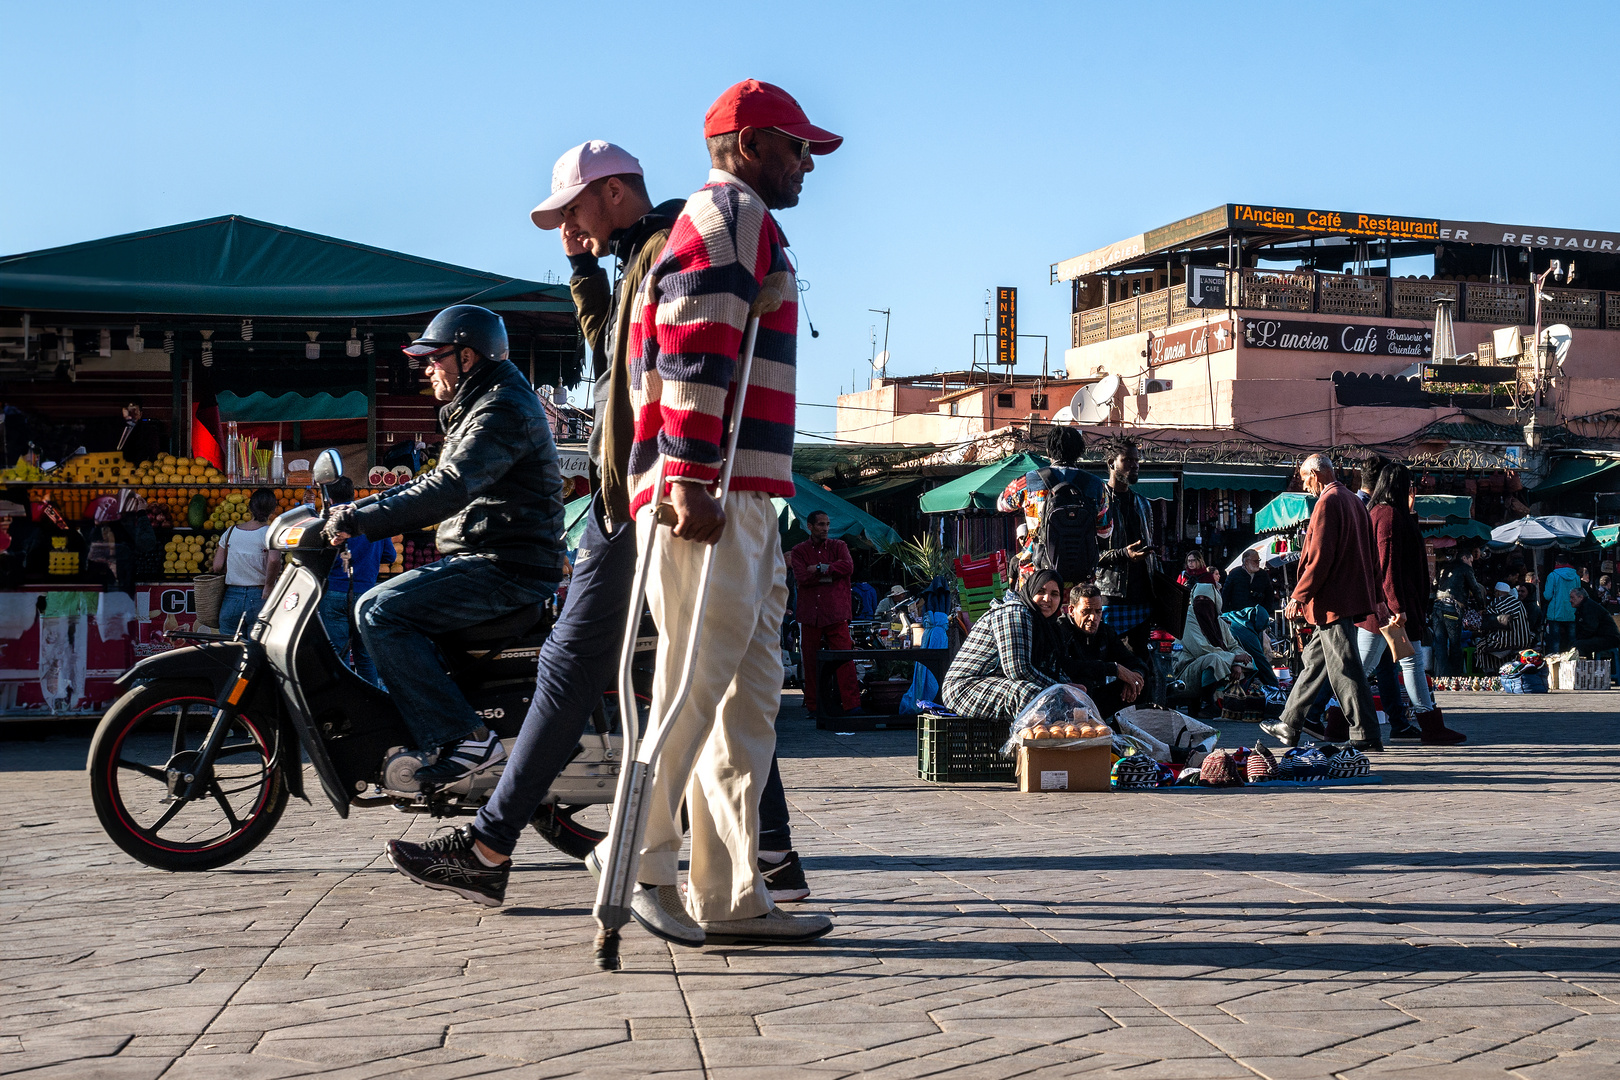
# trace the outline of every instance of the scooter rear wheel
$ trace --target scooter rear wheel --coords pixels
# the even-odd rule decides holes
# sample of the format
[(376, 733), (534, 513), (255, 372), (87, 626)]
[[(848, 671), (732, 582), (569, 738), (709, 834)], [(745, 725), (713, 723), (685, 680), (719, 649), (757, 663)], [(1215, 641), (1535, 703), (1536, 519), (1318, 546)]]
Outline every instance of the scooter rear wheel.
[(579, 805), (560, 805), (543, 805), (531, 823), (537, 833), (557, 850), (575, 859), (583, 859), (606, 837), (606, 832), (595, 830), (574, 819), (574, 815), (586, 807)]
[(204, 682), (168, 679), (137, 686), (114, 704), (103, 717), (91, 744), (88, 769), (94, 810), (110, 838), (124, 851), (147, 865), (170, 871), (201, 871), (228, 864), (251, 852), (269, 833), (285, 809), (287, 793), (280, 765), (272, 765), (275, 733), (244, 714), (234, 719), (212, 768), (212, 779), (204, 797), (187, 801), (171, 793), (187, 774), (195, 775), (195, 758), (211, 728), (215, 698), (214, 688)]

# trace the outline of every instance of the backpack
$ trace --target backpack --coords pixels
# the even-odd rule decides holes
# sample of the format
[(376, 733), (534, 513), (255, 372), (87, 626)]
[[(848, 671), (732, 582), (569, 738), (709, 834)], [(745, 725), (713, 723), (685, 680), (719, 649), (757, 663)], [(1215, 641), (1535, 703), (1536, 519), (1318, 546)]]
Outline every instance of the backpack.
[(1099, 507), (1093, 496), (1053, 469), (1044, 467), (1039, 474), (1047, 489), (1037, 540), (1032, 552), (1032, 566), (1056, 571), (1066, 584), (1088, 581), (1096, 569), (1098, 559), (1097, 526)]

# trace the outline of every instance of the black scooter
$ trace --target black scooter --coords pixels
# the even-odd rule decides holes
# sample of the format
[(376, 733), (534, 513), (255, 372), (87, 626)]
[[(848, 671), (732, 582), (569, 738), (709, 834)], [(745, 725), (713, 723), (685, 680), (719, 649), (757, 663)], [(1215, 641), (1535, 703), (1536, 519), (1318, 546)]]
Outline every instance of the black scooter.
[[(354, 673), (337, 656), (317, 615), (336, 552), (321, 536), (326, 511), (307, 505), (292, 508), (269, 523), (268, 547), (284, 556), (284, 570), (267, 593), (250, 633), (230, 639), (180, 634), (199, 643), (146, 658), (117, 681), (129, 689), (103, 716), (90, 747), (88, 770), (95, 811), (115, 844), (143, 863), (170, 871), (206, 871), (238, 860), (264, 840), (284, 812), (288, 793), (306, 799), (301, 754), (307, 754), (323, 792), (342, 818), (354, 807), (385, 807), (442, 817), (474, 814), (496, 787), (500, 765), (444, 786), (423, 788), (413, 775), (436, 755), (419, 755), (391, 697)], [(538, 652), (551, 623), (539, 605), (434, 639), (451, 675), (490, 729), (507, 741), (516, 736), (533, 694)], [(604, 835), (574, 819), (586, 805), (612, 803), (621, 764), (617, 693), (610, 692), (600, 704), (574, 758), (558, 777), (533, 825), (546, 840), (574, 858), (583, 858)], [(656, 638), (645, 619), (638, 637), (635, 690), (643, 713), (648, 705)], [(314, 479), (319, 487), (341, 476), (341, 459), (326, 450), (317, 463)]]

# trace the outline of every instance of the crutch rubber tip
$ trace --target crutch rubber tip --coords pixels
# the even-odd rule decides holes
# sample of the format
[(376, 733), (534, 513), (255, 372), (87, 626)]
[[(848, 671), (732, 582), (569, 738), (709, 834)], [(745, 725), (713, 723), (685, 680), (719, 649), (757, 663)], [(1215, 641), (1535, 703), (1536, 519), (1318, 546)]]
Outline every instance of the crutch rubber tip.
[(596, 936), (596, 945), (595, 966), (602, 971), (615, 971), (621, 968), (619, 953), (620, 943), (620, 933), (616, 930), (603, 929)]

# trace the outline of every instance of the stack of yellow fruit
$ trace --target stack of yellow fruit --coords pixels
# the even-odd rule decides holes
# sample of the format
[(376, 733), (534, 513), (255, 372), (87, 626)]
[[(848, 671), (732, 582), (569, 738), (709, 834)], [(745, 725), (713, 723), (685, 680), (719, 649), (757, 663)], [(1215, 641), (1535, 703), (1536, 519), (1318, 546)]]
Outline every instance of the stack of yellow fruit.
[(131, 478), (135, 484), (219, 484), (225, 481), (224, 475), (204, 458), (179, 457), (165, 453), (133, 470)]
[(133, 477), (135, 470), (126, 460), (120, 451), (83, 454), (71, 459), (56, 472), (60, 480), (71, 483), (122, 484)]
[(210, 516), (205, 523), (204, 528), (221, 530), (244, 521), (249, 518), (248, 503), (249, 494), (241, 491), (231, 491), (213, 508)]
[(60, 576), (77, 574), (79, 572), (80, 556), (78, 552), (66, 550), (67, 537), (62, 536), (51, 537), (52, 546), (47, 559), (47, 574)]
[(38, 467), (29, 462), (25, 456), (20, 456), (12, 468), (0, 470), (0, 482), (28, 482), (32, 483), (47, 482), (43, 473)]
[(198, 574), (211, 567), (214, 551), (217, 546), (217, 539), (199, 534), (185, 534), (177, 533), (167, 543), (164, 550), (164, 571), (166, 575), (185, 576)]

